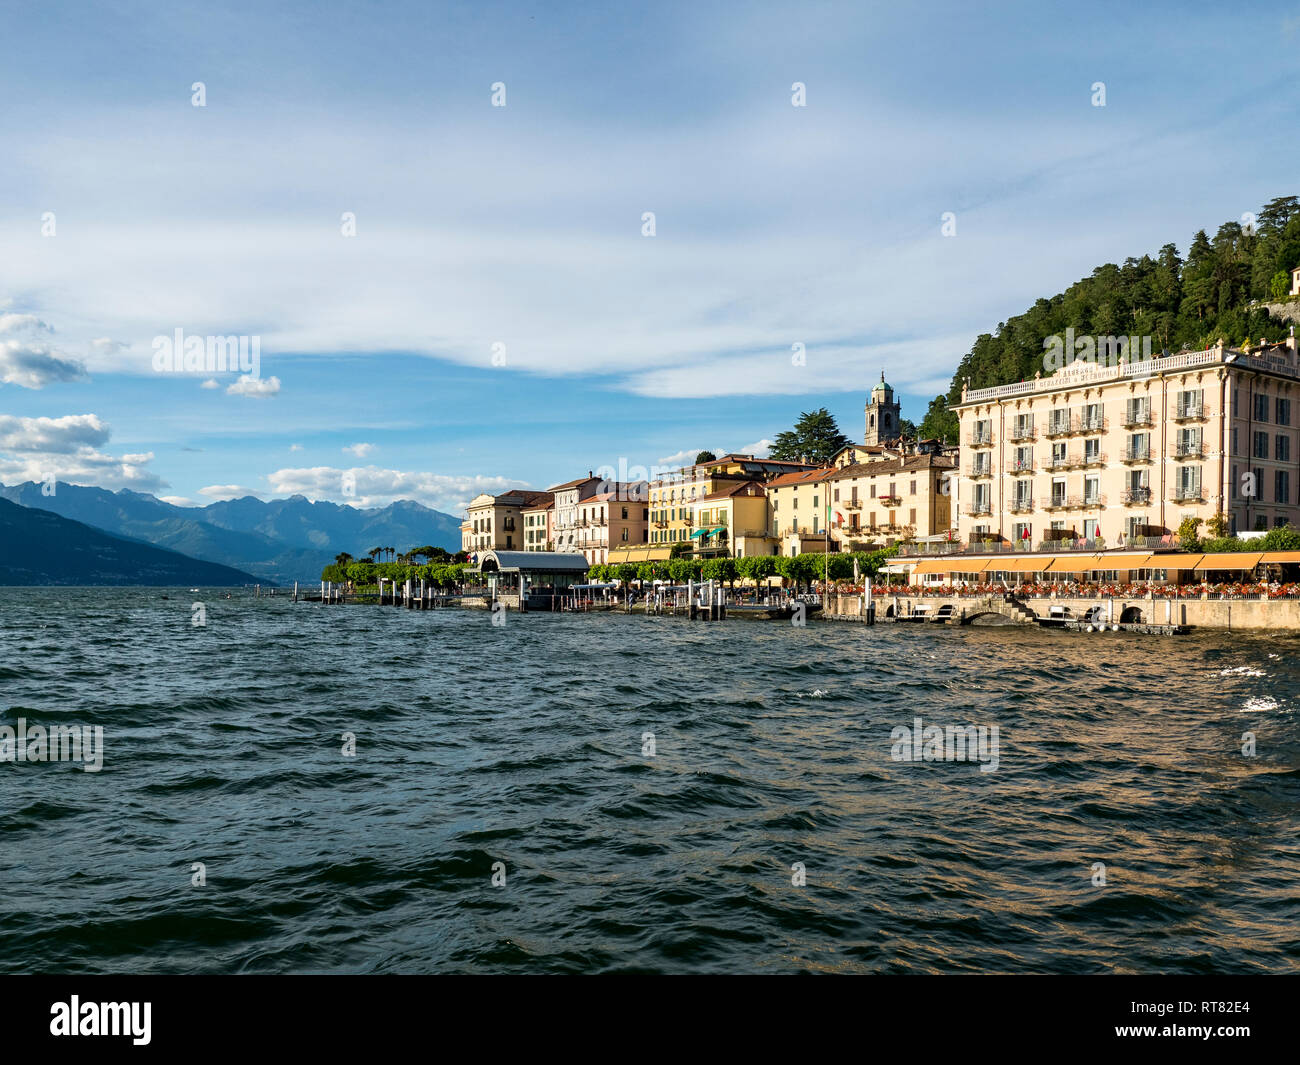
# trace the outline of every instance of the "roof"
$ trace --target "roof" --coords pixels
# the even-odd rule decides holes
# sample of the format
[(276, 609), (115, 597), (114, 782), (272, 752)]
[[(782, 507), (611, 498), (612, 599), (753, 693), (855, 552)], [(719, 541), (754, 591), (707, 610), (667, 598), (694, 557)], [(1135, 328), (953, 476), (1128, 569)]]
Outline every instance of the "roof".
[(641, 503), (647, 502), (649, 485), (645, 480), (635, 482), (613, 482), (614, 487), (610, 491), (597, 493), (588, 498), (580, 501), (585, 503), (614, 501), (618, 502)]
[(490, 558), (495, 560), (500, 570), (520, 570), (526, 572), (585, 572), (590, 565), (584, 555), (575, 553), (512, 551), (485, 550), (479, 554), (478, 569), (480, 573), (485, 562)]
[(590, 473), (584, 478), (579, 478), (565, 483), (553, 486), (548, 490), (552, 493), (581, 486), (595, 480), (600, 480)]
[(550, 493), (545, 493), (546, 498), (523, 508), (526, 510), (545, 510), (554, 508), (554, 496)]
[(514, 490), (493, 496), (490, 503), (482, 503), (475, 506), (472, 502), (469, 509), (481, 509), (486, 506), (521, 506), (526, 508), (551, 498), (551, 493), (531, 490)]
[(740, 495), (753, 496), (765, 496), (765, 490), (760, 482), (749, 480), (726, 489), (714, 492), (692, 501), (696, 503), (725, 499)]
[(834, 473), (833, 469), (827, 467), (795, 472), (780, 475), (766, 484), (768, 489), (795, 486), (820, 482), (827, 479)]
[(956, 460), (951, 457), (928, 453), (905, 456), (904, 458), (883, 460), (867, 463), (852, 463), (832, 472), (833, 479), (849, 479), (854, 477), (932, 469), (948, 470), (956, 468)]

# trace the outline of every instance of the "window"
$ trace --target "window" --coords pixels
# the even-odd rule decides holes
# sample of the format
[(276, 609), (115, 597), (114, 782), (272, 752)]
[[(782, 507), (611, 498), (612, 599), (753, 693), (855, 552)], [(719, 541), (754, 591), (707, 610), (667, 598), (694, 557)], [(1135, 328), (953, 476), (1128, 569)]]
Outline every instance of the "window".
[(629, 531), (625, 526), (622, 530), (622, 535), (621, 537), (622, 541), (627, 542), (629, 539)]
[(1104, 428), (1104, 423), (1101, 403), (1091, 403), (1084, 406), (1083, 423), (1084, 431), (1095, 431)]
[(1052, 479), (1052, 505), (1058, 507), (1065, 505), (1066, 493), (1066, 479), (1063, 477)]
[(1033, 469), (1033, 449), (1028, 447), (1020, 447), (1016, 449), (1013, 469), (1017, 471), (1025, 471)]
[(1100, 502), (1100, 478), (1095, 475), (1085, 477), (1084, 484), (1084, 498), (1085, 504), (1096, 504)]
[(1023, 522), (1016, 522), (1013, 527), (1013, 535), (1016, 542), (1032, 540), (1032, 527), (1031, 523)]
[(1254, 434), (1253, 458), (1258, 458), (1267, 459), (1269, 450), (1268, 447), (1268, 433), (1257, 430)]
[(1279, 397), (1276, 400), (1275, 413), (1276, 411), (1275, 421), (1278, 426), (1290, 426), (1290, 400)]
[(1144, 433), (1131, 434), (1129, 438), (1128, 457), (1137, 460), (1149, 458), (1149, 448), (1150, 434)]
[(1234, 464), (1231, 468), (1231, 497), (1234, 501), (1238, 496), (1238, 467)]
[(1091, 438), (1084, 441), (1085, 461), (1090, 463), (1098, 461), (1100, 457), (1100, 448), (1101, 442), (1100, 438)]
[(1130, 425), (1143, 425), (1149, 421), (1149, 397), (1131, 397), (1126, 402), (1126, 423)]
[(1236, 427), (1233, 427), (1231, 431), (1231, 453), (1235, 455), (1239, 454), (1238, 443), (1238, 431)]
[(628, 507), (624, 506), (621, 509), (621, 516), (623, 520), (627, 520), (629, 515)]
[(1176, 498), (1183, 500), (1192, 500), (1200, 498), (1201, 470), (1200, 466), (1185, 465), (1177, 467), (1176, 488)]
[(909, 494), (913, 495), (917, 495), (917, 482), (914, 478), (910, 483), (910, 487)]
[(1274, 502), (1282, 504), (1289, 504), (1290, 500), (1289, 489), (1289, 471), (1283, 470), (1277, 470), (1275, 473), (1275, 495)]
[(1269, 405), (1268, 396), (1264, 394), (1257, 393), (1254, 397), (1254, 420), (1261, 422), (1268, 422)]
[(916, 509), (912, 507), (909, 511), (909, 524), (914, 526), (916, 523)]
[(870, 498), (876, 498), (877, 494), (876, 486), (874, 482), (873, 482), (870, 487), (871, 488), (870, 493)]
[(1177, 416), (1181, 418), (1197, 418), (1201, 416), (1202, 408), (1202, 389), (1186, 390), (1179, 393), (1177, 404)]
[(1279, 461), (1290, 461), (1290, 439), (1289, 435), (1283, 434), (1278, 434), (1275, 439), (1275, 458)]
[(833, 502), (840, 502), (840, 492), (839, 488), (835, 488), (833, 495)]
[(1095, 539), (1098, 531), (1098, 519), (1085, 519), (1083, 523), (1083, 535), (1085, 539)]
[(1235, 387), (1234, 386), (1232, 393), (1232, 415), (1235, 417), (1240, 415), (1239, 407), (1240, 389)]
[[(1052, 443), (1052, 466), (1064, 465), (1066, 460), (1066, 445), (1064, 442)], [(1095, 442), (1090, 440), (1088, 443)]]

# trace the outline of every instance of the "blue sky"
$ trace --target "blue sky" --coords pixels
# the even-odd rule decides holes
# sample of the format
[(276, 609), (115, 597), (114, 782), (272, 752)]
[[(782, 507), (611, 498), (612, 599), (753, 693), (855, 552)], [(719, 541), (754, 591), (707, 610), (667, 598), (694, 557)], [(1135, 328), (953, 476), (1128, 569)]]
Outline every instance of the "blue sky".
[[(861, 436), (864, 395), (883, 370), (916, 420), (978, 334), (1107, 262), (1158, 249), (1296, 191), (1300, 5), (858, 4), (229, 4), (41, 4), (6, 12), (0, 55), (0, 482), (50, 476), (201, 504), (233, 494), (303, 494), (370, 505), (408, 497), (455, 513), (477, 491), (554, 484), (603, 465), (651, 466), (702, 448), (757, 449), (810, 407), (828, 406), (851, 436)], [(260, 336), (260, 385), (237, 386), (233, 375), (156, 373), (152, 340), (180, 328), (188, 335)], [(207, 106), (192, 106), (192, 83), (204, 82)], [(791, 106), (793, 83), (806, 85), (806, 107)], [(956, 235), (941, 235), (943, 212), (956, 214)], [(1096, 81), (1106, 84), (1106, 107), (1091, 104)], [(791, 345), (804, 344), (807, 364), (792, 366)], [(343, 496), (343, 471), (356, 477), (356, 496)], [(341, 234), (343, 213), (355, 215), (356, 236)], [(505, 83), (505, 107), (491, 106), (496, 82)]]

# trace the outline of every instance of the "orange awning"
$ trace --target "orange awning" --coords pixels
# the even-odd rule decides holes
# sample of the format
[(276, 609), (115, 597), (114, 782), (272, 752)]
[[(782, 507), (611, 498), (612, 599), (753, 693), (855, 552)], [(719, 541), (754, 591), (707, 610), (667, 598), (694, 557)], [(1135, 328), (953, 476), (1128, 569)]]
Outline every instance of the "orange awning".
[(1300, 563), (1300, 551), (1275, 551), (1271, 552), (1264, 552), (1262, 556), (1263, 563), (1268, 564), (1295, 563)]
[(983, 558), (971, 558), (963, 556), (951, 556), (943, 559), (926, 559), (920, 562), (913, 570), (913, 574), (958, 573), (982, 573), (991, 560)]
[(1205, 555), (1196, 553), (1153, 554), (1152, 563), (1152, 568), (1172, 569), (1185, 571), (1194, 569)]
[(1207, 553), (1194, 568), (1198, 570), (1253, 570), (1263, 556), (1262, 553), (1243, 552)]
[(1133, 570), (1151, 568), (1153, 555), (1145, 553), (1098, 554), (1098, 565), (1094, 568), (1120, 570)]
[(1047, 569), (1053, 559), (1047, 556), (1009, 556), (1002, 559), (993, 559), (989, 561), (987, 571), (1022, 572), (1041, 572)]
[(1053, 559), (1051, 569), (1052, 573), (1080, 573), (1100, 568), (1098, 563), (1099, 555), (1095, 554), (1079, 554), (1059, 557)]

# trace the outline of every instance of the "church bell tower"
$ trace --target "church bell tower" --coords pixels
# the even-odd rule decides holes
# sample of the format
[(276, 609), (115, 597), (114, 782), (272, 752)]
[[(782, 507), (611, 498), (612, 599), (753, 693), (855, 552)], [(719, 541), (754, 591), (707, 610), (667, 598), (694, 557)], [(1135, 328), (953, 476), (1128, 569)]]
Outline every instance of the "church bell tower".
[(880, 383), (873, 388), (865, 407), (865, 427), (864, 444), (875, 445), (898, 438), (901, 412), (901, 404), (895, 401), (893, 389), (885, 381), (882, 370)]

